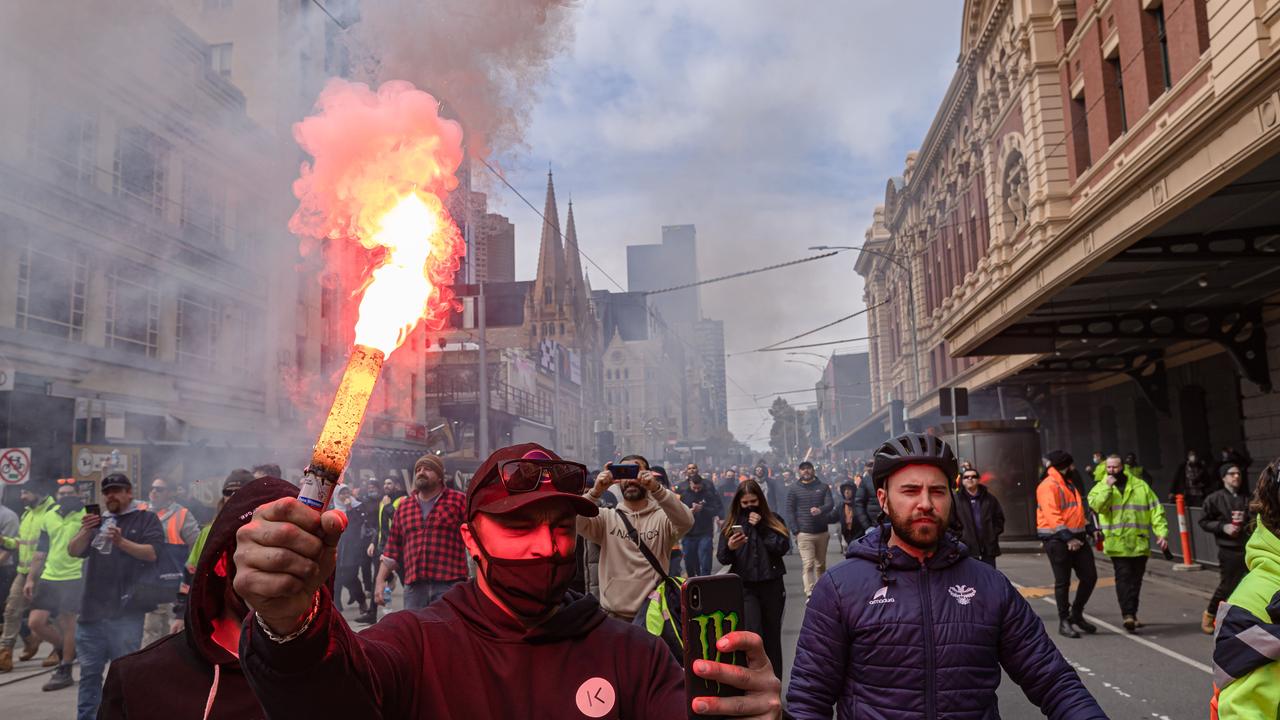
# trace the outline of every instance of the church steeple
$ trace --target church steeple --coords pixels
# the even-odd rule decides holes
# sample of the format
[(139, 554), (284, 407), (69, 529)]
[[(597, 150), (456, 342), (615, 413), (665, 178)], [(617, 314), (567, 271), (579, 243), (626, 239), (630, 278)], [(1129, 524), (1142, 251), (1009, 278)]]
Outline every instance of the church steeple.
[(571, 199), (568, 206), (566, 242), (565, 252), (567, 272), (567, 280), (570, 303), (574, 309), (576, 320), (581, 321), (585, 320), (588, 307), (589, 296), (581, 263), (573, 211), (573, 204)]
[(535, 287), (534, 305), (540, 310), (539, 314), (554, 313), (566, 300), (564, 286), (565, 278), (564, 253), (561, 243), (561, 235), (552, 174), (549, 167), (545, 202), (543, 214), (545, 218), (542, 228), (539, 259)]

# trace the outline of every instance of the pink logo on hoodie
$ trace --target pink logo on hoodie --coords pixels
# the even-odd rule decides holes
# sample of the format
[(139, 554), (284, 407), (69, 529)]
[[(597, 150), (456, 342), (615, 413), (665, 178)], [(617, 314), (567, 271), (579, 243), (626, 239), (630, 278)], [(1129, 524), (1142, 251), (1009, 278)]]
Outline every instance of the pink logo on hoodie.
[(578, 709), (587, 717), (596, 718), (604, 717), (612, 711), (616, 702), (616, 695), (614, 687), (608, 680), (598, 677), (593, 677), (581, 684), (576, 692), (575, 697)]

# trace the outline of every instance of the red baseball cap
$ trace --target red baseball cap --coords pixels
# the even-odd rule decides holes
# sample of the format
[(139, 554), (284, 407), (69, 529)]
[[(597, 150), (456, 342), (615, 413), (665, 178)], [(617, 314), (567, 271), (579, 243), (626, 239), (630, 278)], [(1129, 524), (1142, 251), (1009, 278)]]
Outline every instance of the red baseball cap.
[(499, 449), (489, 456), (479, 468), (469, 484), (467, 494), (467, 515), (468, 521), (481, 511), (488, 514), (506, 514), (537, 502), (561, 501), (569, 504), (579, 516), (592, 517), (599, 515), (599, 506), (582, 495), (564, 492), (554, 487), (550, 481), (545, 480), (530, 492), (510, 493), (499, 478), (499, 467), (506, 461), (524, 459), (549, 460), (561, 460), (553, 452), (535, 443), (526, 443)]

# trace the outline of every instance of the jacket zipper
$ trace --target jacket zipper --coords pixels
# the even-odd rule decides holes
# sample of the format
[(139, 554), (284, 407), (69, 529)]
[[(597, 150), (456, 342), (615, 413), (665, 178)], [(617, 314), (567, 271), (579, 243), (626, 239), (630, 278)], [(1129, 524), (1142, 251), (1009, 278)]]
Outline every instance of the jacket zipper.
[(929, 589), (930, 581), (927, 565), (921, 565), (921, 572), (924, 601), (922, 607), (925, 623), (925, 661), (926, 717), (931, 719), (936, 717), (935, 686), (934, 668), (935, 664), (931, 612), (932, 606)]

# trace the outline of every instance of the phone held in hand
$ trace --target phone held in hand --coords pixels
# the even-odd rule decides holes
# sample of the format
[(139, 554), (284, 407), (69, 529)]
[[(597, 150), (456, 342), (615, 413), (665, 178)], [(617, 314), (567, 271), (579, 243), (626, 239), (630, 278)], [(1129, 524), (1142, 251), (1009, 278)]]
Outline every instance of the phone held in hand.
[(616, 480), (634, 479), (638, 479), (641, 468), (639, 464), (625, 463), (623, 464), (609, 464), (606, 466), (609, 471)]
[(92, 503), (90, 504), (86, 504), (84, 508), (87, 514), (96, 515), (101, 515), (100, 504)]
[(727, 634), (744, 629), (743, 586), (739, 575), (725, 574), (690, 578), (682, 587), (681, 602), (683, 625), (686, 704), (689, 718), (715, 717), (695, 714), (691, 708), (694, 698), (715, 696), (722, 697), (741, 695), (743, 690), (702, 679), (693, 673), (693, 665), (698, 659), (746, 667), (745, 654), (739, 651), (723, 653), (716, 649), (718, 641)]
[(735, 524), (730, 526), (730, 535), (738, 533), (744, 533), (743, 526), (739, 524)]

